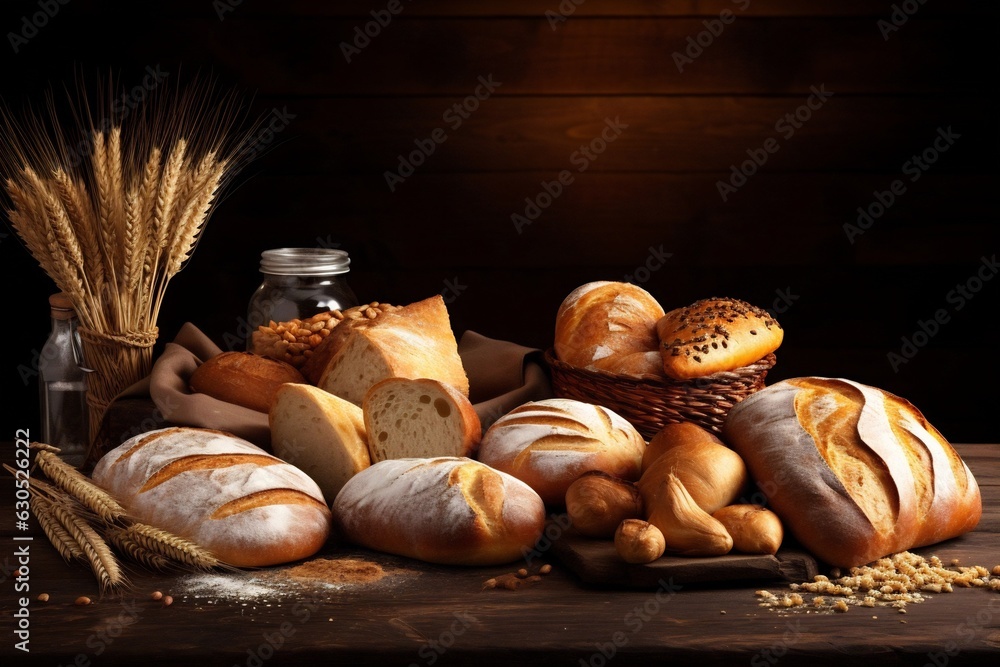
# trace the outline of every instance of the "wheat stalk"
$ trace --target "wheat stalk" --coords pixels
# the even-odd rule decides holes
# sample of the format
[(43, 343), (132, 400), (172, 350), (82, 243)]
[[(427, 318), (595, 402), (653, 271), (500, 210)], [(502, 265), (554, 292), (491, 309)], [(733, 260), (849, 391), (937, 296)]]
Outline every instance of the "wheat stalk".
[(51, 514), (75, 541), (82, 551), (101, 587), (102, 591), (109, 591), (125, 585), (127, 581), (117, 560), (105, 541), (88, 522), (79, 516), (70, 508), (53, 502), (49, 507)]
[(179, 566), (176, 562), (139, 544), (130, 535), (127, 528), (113, 527), (105, 527), (104, 535), (120, 552), (148, 568), (166, 572)]
[(190, 541), (150, 525), (136, 522), (127, 527), (127, 534), (130, 539), (145, 548), (192, 568), (204, 570), (210, 570), (224, 565), (217, 558), (204, 548)]
[(65, 561), (70, 562), (75, 559), (84, 559), (84, 553), (76, 541), (52, 515), (51, 510), (52, 502), (34, 494), (30, 501), (30, 507), (40, 526), (52, 545), (54, 546)]
[(36, 455), (36, 463), (49, 479), (61, 489), (68, 493), (106, 522), (115, 522), (126, 516), (126, 511), (112, 496), (95, 484), (87, 477), (53, 453), (49, 451), (39, 451)]
[[(0, 109), (0, 126), (6, 141), (0, 148), (0, 178), (10, 202), (4, 207), (19, 238), (60, 290), (69, 294), (79, 318), (87, 366), (97, 371), (88, 377), (92, 440), (97, 435), (106, 405), (127, 386), (147, 375), (152, 365), (152, 345), (157, 335), (156, 323), (167, 285), (192, 253), (222, 187), (244, 162), (250, 144), (231, 132), (241, 115), (236, 97), (230, 94), (215, 102), (211, 83), (202, 82), (172, 96), (157, 97), (153, 109), (129, 115), (129, 128), (113, 117), (108, 125), (94, 122), (95, 114), (85, 108), (74, 117), (88, 119), (89, 126), (81, 128), (91, 152), (82, 162), (67, 147), (82, 144), (65, 135), (53, 106), (51, 124), (30, 116), (18, 122)], [(51, 138), (47, 128), (52, 127), (58, 136)]]

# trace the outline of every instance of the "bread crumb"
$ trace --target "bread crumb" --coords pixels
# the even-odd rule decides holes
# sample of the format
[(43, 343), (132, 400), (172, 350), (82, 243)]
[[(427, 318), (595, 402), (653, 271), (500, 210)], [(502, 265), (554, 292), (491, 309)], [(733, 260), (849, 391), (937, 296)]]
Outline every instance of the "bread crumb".
[(836, 601), (833, 606), (833, 609), (837, 612), (843, 613), (848, 611), (848, 606), (846, 602), (842, 599)]
[(49, 599), (49, 594), (45, 593), (42, 593), (37, 596), (37, 600), (41, 602), (47, 602)]
[(552, 572), (552, 568), (551, 564), (543, 564), (539, 570), (539, 574), (546, 575)]

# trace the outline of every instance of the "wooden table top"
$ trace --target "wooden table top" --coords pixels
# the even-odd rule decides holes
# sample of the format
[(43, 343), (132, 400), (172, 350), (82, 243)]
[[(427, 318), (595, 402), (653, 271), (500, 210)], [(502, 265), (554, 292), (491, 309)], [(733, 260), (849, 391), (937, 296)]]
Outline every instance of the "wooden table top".
[[(535, 585), (515, 590), (483, 590), (483, 581), (526, 565), (483, 568), (437, 567), (344, 547), (328, 547), (319, 556), (363, 558), (397, 570), (376, 583), (337, 586), (276, 584), (271, 570), (239, 575), (244, 581), (212, 589), (213, 577), (131, 571), (134, 590), (125, 596), (100, 599), (92, 575), (79, 564), (66, 565), (33, 523), (30, 532), (14, 531), (14, 483), (8, 478), (2, 484), (2, 548), (0, 566), (4, 626), (0, 654), (26, 664), (65, 665), (139, 665), (212, 664), (257, 667), (289, 664), (500, 665), (612, 665), (688, 664), (815, 665), (976, 664), (1000, 658), (1000, 593), (980, 588), (960, 589), (909, 606), (904, 616), (893, 609), (851, 607), (847, 613), (820, 613), (807, 609), (778, 611), (760, 606), (754, 590), (787, 591), (787, 582), (662, 587), (658, 590), (625, 590), (586, 586), (553, 558), (535, 560), (529, 567), (534, 571), (546, 559), (555, 569)], [(983, 492), (984, 516), (975, 533), (915, 552), (992, 568), (1000, 559), (1000, 444), (956, 445), (977, 478)], [(18, 597), (29, 596), (30, 654), (16, 649)], [(16, 549), (29, 546), (28, 592), (15, 592)], [(172, 595), (174, 602), (168, 608), (148, 597), (153, 590)], [(90, 606), (76, 606), (73, 601), (83, 594), (95, 600)], [(14, 541), (14, 536), (33, 535), (33, 541)], [(50, 595), (47, 603), (35, 601), (40, 592)], [(12, 459), (12, 447), (5, 447), (3, 459)]]

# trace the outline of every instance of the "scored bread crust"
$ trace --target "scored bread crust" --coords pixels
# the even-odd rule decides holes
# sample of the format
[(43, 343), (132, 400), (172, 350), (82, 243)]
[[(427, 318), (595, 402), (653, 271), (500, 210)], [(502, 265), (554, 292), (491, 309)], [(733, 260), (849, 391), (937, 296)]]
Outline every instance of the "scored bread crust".
[(551, 506), (563, 506), (568, 486), (585, 472), (598, 470), (617, 477), (633, 481), (639, 478), (645, 441), (635, 428), (621, 416), (607, 408), (569, 399), (547, 399), (522, 405), (496, 421), (483, 436), (478, 455), (479, 460), (497, 469), (508, 473), (527, 483)]
[(267, 566), (305, 558), (319, 550), (329, 536), (331, 513), (318, 486), (306, 474), (246, 441), (221, 431), (175, 426), (138, 435), (107, 453), (98, 463), (92, 475), (95, 482), (114, 496), (135, 519), (197, 543), (227, 564), (242, 567)]
[(562, 302), (556, 316), (554, 350), (557, 358), (573, 366), (633, 375), (653, 374), (662, 376), (661, 361), (649, 353), (659, 351), (655, 325), (665, 312), (653, 296), (643, 289), (630, 283), (606, 281), (595, 281), (576, 288)]
[(397, 458), (426, 458), (442, 456), (470, 457), (478, 446), (482, 435), (481, 422), (472, 404), (467, 397), (449, 384), (431, 379), (387, 378), (373, 386), (366, 394), (362, 405), (365, 428), (368, 434), (368, 452), (372, 462)]
[(438, 457), (430, 459), (392, 459), (379, 462), (352, 478), (334, 500), (333, 511), (338, 533), (353, 543), (376, 550), (433, 563), (457, 565), (495, 565), (515, 561), (534, 546), (544, 527), (546, 509), (537, 494), (519, 480), (471, 459), (458, 457)]
[(974, 529), (983, 513), (979, 488), (971, 472), (947, 441), (912, 404), (888, 392), (845, 379), (810, 377), (782, 381), (750, 396), (731, 410), (724, 425), (723, 438), (740, 454), (774, 510), (806, 548), (828, 564), (844, 567), (861, 565), (890, 554), (952, 538)]
[(700, 300), (688, 306), (667, 312), (656, 324), (663, 369), (666, 375), (677, 380), (687, 380), (724, 371), (731, 371), (758, 361), (779, 347), (783, 339), (783, 329), (768, 312), (738, 299), (714, 297)]

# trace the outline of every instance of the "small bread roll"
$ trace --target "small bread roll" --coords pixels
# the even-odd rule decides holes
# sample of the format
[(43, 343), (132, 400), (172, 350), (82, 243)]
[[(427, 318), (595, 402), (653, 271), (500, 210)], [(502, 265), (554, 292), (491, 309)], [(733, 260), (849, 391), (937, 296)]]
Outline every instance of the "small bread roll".
[(671, 378), (678, 380), (688, 380), (738, 368), (754, 363), (778, 348), (783, 340), (783, 330), (774, 318), (767, 312), (746, 302), (730, 298), (711, 298), (698, 301), (689, 306), (672, 310), (656, 323), (664, 372)]
[(653, 374), (662, 376), (662, 360), (648, 353), (658, 351), (657, 322), (664, 314), (662, 307), (648, 292), (633, 284), (620, 282), (596, 281), (577, 288), (566, 297), (559, 308), (556, 319), (554, 351), (559, 359), (573, 366), (634, 375)]
[(723, 442), (711, 432), (692, 422), (681, 422), (666, 425), (651, 439), (643, 455), (642, 466), (643, 471), (647, 470), (655, 460), (672, 448), (679, 446), (694, 446), (707, 443), (724, 446)]
[(623, 520), (641, 518), (643, 514), (642, 498), (638, 490), (632, 482), (616, 478), (599, 471), (589, 471), (571, 484), (566, 493), (566, 505), (567, 513), (573, 528), (583, 535), (596, 538), (611, 538)]
[(210, 396), (219, 400), (261, 412), (267, 413), (279, 388), (285, 383), (305, 383), (301, 373), (290, 364), (248, 352), (231, 351), (222, 353), (205, 361), (192, 374), (188, 382), (192, 391)]
[(643, 564), (652, 562), (660, 558), (665, 553), (666, 545), (663, 533), (655, 526), (641, 519), (627, 519), (620, 524), (615, 533), (614, 540), (616, 551), (626, 563)]
[(711, 515), (722, 523), (733, 539), (733, 550), (749, 554), (776, 554), (783, 540), (783, 528), (779, 517), (773, 512), (759, 505), (747, 504), (727, 505)]

